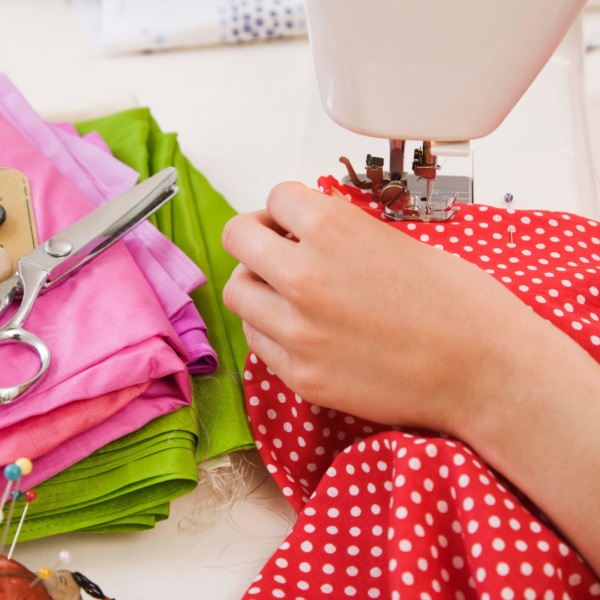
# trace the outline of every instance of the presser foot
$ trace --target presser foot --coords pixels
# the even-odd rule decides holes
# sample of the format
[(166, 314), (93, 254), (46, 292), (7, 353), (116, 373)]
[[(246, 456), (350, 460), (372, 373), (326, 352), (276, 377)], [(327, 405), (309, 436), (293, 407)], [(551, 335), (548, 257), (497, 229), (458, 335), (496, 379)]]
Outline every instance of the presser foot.
[(442, 222), (451, 220), (459, 209), (455, 204), (459, 194), (456, 194), (445, 207), (439, 203), (435, 203), (433, 199), (428, 207), (427, 198), (416, 198), (414, 204), (410, 204), (399, 210), (394, 210), (384, 206), (384, 212), (386, 217), (392, 220), (399, 221), (424, 222)]
[(439, 167), (432, 143), (424, 140), (422, 148), (414, 150), (414, 160), (412, 164), (413, 176), (404, 171), (406, 144), (404, 140), (390, 139), (390, 147), (389, 172), (383, 170), (385, 159), (366, 155), (366, 173), (358, 176), (347, 157), (341, 157), (340, 162), (345, 165), (348, 175), (342, 179), (345, 184), (354, 186), (362, 190), (371, 190), (373, 201), (383, 205), (385, 216), (392, 220), (402, 221), (441, 222), (451, 220), (459, 209), (456, 205), (461, 202), (472, 203), (472, 185), (469, 177), (438, 176)]
[[(437, 223), (451, 220), (460, 208), (460, 204), (472, 204), (473, 200), (472, 191), (472, 181), (470, 177), (462, 176), (440, 175), (437, 179), (431, 195), (431, 204), (429, 212), (427, 208), (427, 181), (411, 174), (407, 179), (408, 186), (411, 195), (410, 202), (404, 207), (396, 210), (384, 206), (384, 211), (387, 218), (398, 221), (423, 222)], [(342, 178), (343, 184), (366, 189), (370, 182), (366, 174), (354, 175), (354, 178), (348, 175)], [(361, 185), (357, 187), (354, 182), (355, 177)], [(383, 176), (388, 177), (387, 172)]]

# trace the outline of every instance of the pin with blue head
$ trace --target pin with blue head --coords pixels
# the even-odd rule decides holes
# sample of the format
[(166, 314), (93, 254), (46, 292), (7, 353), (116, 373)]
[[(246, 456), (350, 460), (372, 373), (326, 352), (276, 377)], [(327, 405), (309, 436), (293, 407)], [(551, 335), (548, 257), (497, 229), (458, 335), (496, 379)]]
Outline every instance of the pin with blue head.
[(7, 465), (4, 470), (4, 475), (8, 481), (3, 498), (3, 505), (5, 504), (11, 486), (14, 481), (14, 488), (12, 492), (10, 506), (4, 529), (0, 546), (0, 556), (4, 554), (4, 550), (16, 502), (21, 497), (20, 486), (22, 476), (31, 473), (33, 466), (31, 461), (26, 458), (19, 458), (15, 463)]
[[(4, 475), (7, 481), (3, 494), (0, 500), (0, 523), (2, 522), (4, 517), (3, 512), (4, 507), (9, 497), (10, 492), (16, 481), (19, 481), (22, 475), (21, 468), (15, 463), (10, 463), (4, 469)], [(18, 485), (16, 487), (18, 490)]]
[(508, 231), (510, 235), (510, 242), (507, 247), (514, 248), (515, 246), (513, 235), (516, 231), (516, 227), (513, 225), (509, 225), (508, 230)]

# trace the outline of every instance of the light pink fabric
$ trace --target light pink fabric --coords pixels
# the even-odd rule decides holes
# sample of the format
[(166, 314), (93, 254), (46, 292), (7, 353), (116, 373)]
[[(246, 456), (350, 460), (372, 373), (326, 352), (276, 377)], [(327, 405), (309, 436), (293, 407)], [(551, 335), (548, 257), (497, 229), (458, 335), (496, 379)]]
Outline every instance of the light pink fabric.
[[(115, 439), (138, 429), (150, 420), (191, 402), (186, 350), (147, 281), (123, 243), (119, 243), (59, 287), (38, 299), (25, 326), (46, 342), (52, 354), (52, 364), (44, 380), (26, 396), (10, 405), (0, 406), (0, 430), (35, 416), (45, 414), (62, 406), (78, 410), (78, 402), (155, 380), (144, 393), (103, 423), (71, 439), (77, 430), (69, 430), (68, 419), (59, 424), (65, 441), (48, 454), (35, 460), (34, 478), (25, 485), (34, 486)], [(48, 158), (41, 153), (0, 113), (0, 165), (22, 171), (29, 178), (40, 243), (91, 211), (95, 207), (81, 190), (59, 172)], [(1, 348), (0, 386), (22, 380), (31, 373), (32, 364), (15, 345)], [(14, 305), (2, 320), (3, 324), (17, 310)], [(103, 410), (100, 402), (95, 410)]]
[[(0, 73), (0, 113), (8, 120), (67, 178), (80, 189), (95, 206), (99, 206), (134, 186), (138, 178), (138, 174), (112, 156), (109, 149), (96, 132), (81, 138), (72, 124), (64, 123), (51, 125), (44, 122), (8, 78)], [(178, 248), (152, 225), (146, 221), (125, 237), (125, 244), (131, 252), (138, 266), (147, 279), (167, 316), (187, 347), (190, 371), (196, 373), (209, 373), (217, 367), (216, 354), (208, 342), (205, 324), (189, 296), (190, 292), (205, 283), (206, 279), (198, 267)], [(178, 322), (184, 313), (187, 318), (183, 323)], [(140, 243), (146, 248), (145, 253), (140, 248)]]

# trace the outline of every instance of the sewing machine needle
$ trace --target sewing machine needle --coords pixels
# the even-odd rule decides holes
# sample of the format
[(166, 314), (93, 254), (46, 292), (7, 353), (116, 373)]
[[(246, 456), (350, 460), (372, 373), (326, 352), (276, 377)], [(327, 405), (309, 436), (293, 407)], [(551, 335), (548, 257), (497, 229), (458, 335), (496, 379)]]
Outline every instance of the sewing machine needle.
[(426, 207), (426, 211), (427, 215), (430, 215), (431, 213), (432, 200), (433, 182), (432, 180), (428, 179), (427, 182), (427, 190)]

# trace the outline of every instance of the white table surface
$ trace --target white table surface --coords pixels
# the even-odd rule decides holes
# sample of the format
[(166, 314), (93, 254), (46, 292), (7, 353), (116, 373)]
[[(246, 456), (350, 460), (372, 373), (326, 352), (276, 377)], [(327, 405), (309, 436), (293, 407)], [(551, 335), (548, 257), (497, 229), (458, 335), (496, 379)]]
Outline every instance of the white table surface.
[[(345, 153), (360, 166), (366, 152), (385, 157), (387, 143), (353, 135), (329, 121), (319, 107), (308, 41), (298, 40), (243, 47), (211, 48), (162, 54), (104, 58), (98, 55), (64, 0), (0, 0), (0, 65), (38, 111), (49, 114), (98, 105), (128, 102), (134, 93), (141, 106), (149, 106), (163, 130), (178, 132), (182, 150), (239, 212), (262, 208), (271, 187), (282, 180), (297, 179), (313, 187), (321, 173), (344, 174), (336, 158)], [(253, 534), (248, 537), (228, 519), (201, 533), (181, 530), (180, 520), (191, 513), (196, 498), (195, 492), (172, 503), (171, 518), (146, 533), (103, 535), (71, 534), (20, 544), (14, 557), (33, 569), (53, 564), (60, 549), (69, 549), (75, 558), (71, 566), (94, 580), (112, 597), (123, 599), (201, 598), (215, 600), (235, 600), (241, 597), (248, 585), (288, 530), (290, 513), (282, 496), (272, 487), (261, 493), (271, 498), (262, 506), (257, 501), (237, 504), (233, 518)], [(600, 53), (588, 58), (593, 93), (600, 98)], [(287, 515), (284, 519), (273, 512), (274, 507)], [(266, 476), (266, 471), (258, 472), (254, 479)]]

